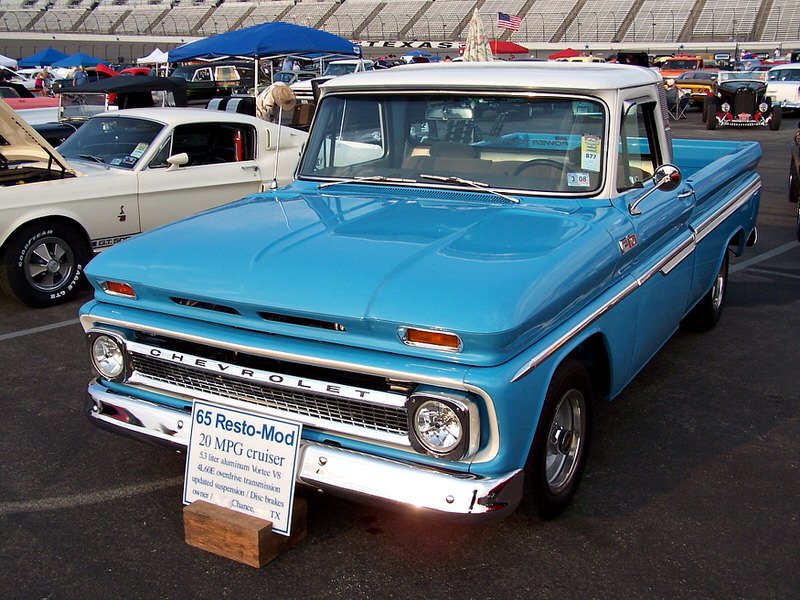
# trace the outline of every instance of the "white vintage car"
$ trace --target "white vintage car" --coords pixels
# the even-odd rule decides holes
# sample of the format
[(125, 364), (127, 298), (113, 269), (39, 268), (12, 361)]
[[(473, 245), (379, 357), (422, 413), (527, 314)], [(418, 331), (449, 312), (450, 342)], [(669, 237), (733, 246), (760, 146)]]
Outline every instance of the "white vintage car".
[(291, 180), (306, 133), (241, 114), (185, 108), (153, 108), (116, 111), (94, 116), (56, 150), (2, 101), (0, 104), (0, 289), (30, 306), (43, 307), (68, 300), (78, 289), (86, 262), (97, 252), (141, 232), (176, 219), (270, 188), (274, 178), (280, 186)]
[(794, 110), (800, 109), (800, 63), (792, 63), (788, 64), (783, 64), (773, 67), (766, 73), (767, 87), (767, 91), (769, 95), (774, 97), (776, 103), (780, 105), (783, 109)]

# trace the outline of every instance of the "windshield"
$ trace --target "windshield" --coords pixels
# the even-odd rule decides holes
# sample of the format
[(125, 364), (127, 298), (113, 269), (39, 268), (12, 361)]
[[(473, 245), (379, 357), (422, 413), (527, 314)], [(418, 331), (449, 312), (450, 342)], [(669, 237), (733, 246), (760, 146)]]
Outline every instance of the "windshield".
[(168, 75), (171, 77), (178, 78), (188, 81), (191, 81), (194, 73), (196, 69), (189, 67), (178, 67)]
[(108, 111), (108, 103), (106, 93), (74, 93), (66, 92), (58, 95), (59, 99), (59, 119), (63, 120), (68, 119), (87, 119), (92, 116)]
[(606, 113), (604, 105), (595, 100), (575, 97), (528, 97), (475, 95), (431, 95), (415, 94), (326, 95), (321, 101), (299, 172), (300, 177), (329, 179), (388, 178), (432, 186), (432, 176), (448, 179), (447, 184), (459, 185), (455, 178), (467, 179), (501, 190), (569, 194), (590, 194), (601, 187), (606, 138)]
[(774, 69), (774, 68), (769, 71), (767, 76), (770, 81), (783, 81), (800, 82), (800, 68), (788, 69)]
[(676, 60), (672, 59), (666, 61), (663, 68), (668, 69), (680, 69), (693, 70), (697, 69), (699, 65), (699, 61), (690, 59), (680, 59)]
[(720, 72), (718, 76), (718, 81), (721, 83), (732, 80), (765, 80), (766, 73), (762, 72), (751, 72), (728, 71), (724, 72)]
[(292, 83), (297, 77), (295, 73), (290, 71), (281, 71), (274, 74), (272, 78), (273, 83), (278, 82), (287, 83)]
[(125, 169), (133, 169), (151, 145), (159, 133), (164, 128), (163, 124), (139, 118), (118, 118), (101, 116), (92, 118), (64, 141), (58, 148), (59, 153), (69, 160), (79, 160), (95, 162)]
[(357, 65), (356, 63), (333, 63), (328, 65), (324, 72), (323, 76), (339, 76), (355, 72)]

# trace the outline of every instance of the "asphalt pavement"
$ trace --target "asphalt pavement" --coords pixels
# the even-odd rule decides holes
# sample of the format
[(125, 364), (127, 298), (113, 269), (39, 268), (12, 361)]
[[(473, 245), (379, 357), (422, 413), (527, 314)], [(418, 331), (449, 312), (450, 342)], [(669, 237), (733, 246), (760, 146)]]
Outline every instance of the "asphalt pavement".
[(800, 406), (795, 369), (800, 362), (800, 246), (795, 237), (795, 210), (785, 199), (790, 146), (800, 115), (785, 116), (782, 129), (725, 129), (705, 131), (698, 111), (672, 126), (676, 137), (759, 140), (765, 153), (759, 169), (763, 179), (758, 244), (732, 263), (727, 304), (719, 326), (705, 334), (678, 332), (618, 399), (598, 407), (593, 443), (584, 480), (572, 505), (560, 518), (544, 523), (515, 515), (493, 526), (465, 527), (364, 506), (328, 496), (309, 495), (308, 537), (260, 571), (186, 545), (182, 527), (183, 456), (95, 429), (82, 414), (86, 383), (92, 376), (77, 313), (89, 292), (70, 304), (36, 311), (0, 298), (0, 598), (425, 598), (444, 599), (573, 598), (626, 599), (685, 598), (764, 599), (797, 597), (800, 586), (800, 443)]

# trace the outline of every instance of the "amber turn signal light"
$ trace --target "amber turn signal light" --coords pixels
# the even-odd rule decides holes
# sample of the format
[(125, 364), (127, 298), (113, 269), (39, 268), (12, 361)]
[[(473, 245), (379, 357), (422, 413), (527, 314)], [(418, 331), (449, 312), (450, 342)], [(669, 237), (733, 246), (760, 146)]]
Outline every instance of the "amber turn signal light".
[(136, 294), (131, 286), (127, 283), (111, 281), (105, 281), (100, 284), (103, 290), (108, 294), (127, 298), (136, 299)]
[(455, 352), (460, 351), (462, 346), (460, 337), (456, 334), (439, 331), (408, 328), (401, 331), (401, 339), (407, 345), (424, 347)]

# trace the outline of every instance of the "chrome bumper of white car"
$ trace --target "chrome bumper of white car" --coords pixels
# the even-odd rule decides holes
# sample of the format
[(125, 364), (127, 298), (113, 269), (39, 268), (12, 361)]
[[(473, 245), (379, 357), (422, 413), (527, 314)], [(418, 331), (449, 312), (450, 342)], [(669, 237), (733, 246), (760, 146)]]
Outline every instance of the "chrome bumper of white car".
[[(518, 470), (492, 477), (482, 477), (372, 456), (368, 454), (303, 439), (298, 456), (297, 482), (320, 491), (362, 502), (403, 506), (432, 513), (439, 517), (450, 517), (468, 521), (503, 518), (515, 509), (521, 499), (523, 472)], [(165, 445), (184, 451), (189, 443), (191, 417), (188, 413), (113, 392), (96, 381), (92, 381), (88, 388), (89, 404), (87, 413), (91, 421), (99, 427), (140, 439)]]

